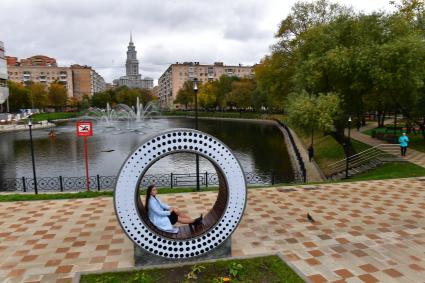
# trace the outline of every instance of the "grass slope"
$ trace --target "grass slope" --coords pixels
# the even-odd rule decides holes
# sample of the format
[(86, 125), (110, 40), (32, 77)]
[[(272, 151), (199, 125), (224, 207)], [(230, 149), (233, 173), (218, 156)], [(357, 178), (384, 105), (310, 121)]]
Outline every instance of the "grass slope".
[(346, 181), (374, 180), (385, 179), (403, 178), (414, 177), (425, 176), (425, 168), (419, 166), (408, 162), (403, 163), (399, 162), (393, 163), (388, 163), (374, 169), (374, 170), (367, 172), (354, 176)]

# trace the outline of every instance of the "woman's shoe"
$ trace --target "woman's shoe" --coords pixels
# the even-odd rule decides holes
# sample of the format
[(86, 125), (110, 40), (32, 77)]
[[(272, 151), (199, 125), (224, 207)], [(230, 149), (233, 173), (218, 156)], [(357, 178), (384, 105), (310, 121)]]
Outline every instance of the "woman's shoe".
[(201, 213), (200, 217), (199, 217), (195, 219), (193, 224), (196, 226), (202, 224), (203, 215)]

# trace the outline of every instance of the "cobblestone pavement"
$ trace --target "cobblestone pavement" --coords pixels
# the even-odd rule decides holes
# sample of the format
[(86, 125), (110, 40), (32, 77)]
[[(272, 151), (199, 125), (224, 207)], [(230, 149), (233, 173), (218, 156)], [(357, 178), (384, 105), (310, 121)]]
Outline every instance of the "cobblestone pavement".
[[(280, 252), (312, 282), (425, 282), (425, 177), (395, 180), (285, 187), (249, 190), (247, 207), (241, 223), (232, 237), (232, 254), (238, 256)], [(70, 282), (76, 272), (113, 269), (133, 266), (133, 252), (131, 243), (122, 232), (115, 218), (112, 198), (100, 198), (46, 201), (8, 202), (0, 204), (0, 282)], [(193, 217), (206, 212), (216, 198), (216, 192), (201, 192), (160, 196), (165, 202), (190, 212)], [(307, 211), (316, 219), (314, 223), (308, 222), (306, 218)]]

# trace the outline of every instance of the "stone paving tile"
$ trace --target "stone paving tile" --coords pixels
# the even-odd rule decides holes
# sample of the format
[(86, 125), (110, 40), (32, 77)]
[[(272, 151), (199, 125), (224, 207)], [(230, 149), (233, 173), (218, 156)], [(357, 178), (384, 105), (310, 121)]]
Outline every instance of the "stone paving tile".
[[(306, 190), (301, 186), (249, 190), (247, 207), (242, 222), (232, 237), (232, 256), (240, 256), (280, 252), (312, 282), (425, 282), (425, 183), (417, 178), (410, 179), (315, 185), (315, 190)], [(0, 221), (3, 228), (0, 234), (0, 282), (65, 282), (74, 276), (76, 272), (125, 268), (134, 266), (132, 244), (123, 233), (116, 220), (111, 197), (89, 199), (0, 203)], [(164, 201), (196, 217), (201, 213), (207, 213), (218, 195), (214, 191), (160, 196)], [(316, 221), (312, 224), (305, 219), (308, 211)]]

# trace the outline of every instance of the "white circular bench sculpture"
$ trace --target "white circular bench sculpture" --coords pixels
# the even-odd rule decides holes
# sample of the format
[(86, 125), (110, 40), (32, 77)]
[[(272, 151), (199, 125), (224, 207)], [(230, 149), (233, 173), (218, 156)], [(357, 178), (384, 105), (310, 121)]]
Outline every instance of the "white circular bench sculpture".
[[(146, 256), (158, 258), (151, 263), (158, 263), (173, 260), (183, 260), (195, 257), (206, 257), (215, 249), (225, 242), (230, 243), (230, 237), (238, 225), (245, 209), (247, 192), (244, 173), (237, 159), (226, 145), (212, 136), (202, 132), (190, 129), (172, 129), (146, 139), (141, 146), (131, 153), (121, 168), (117, 181), (114, 196), (115, 211), (119, 222), (125, 233), (135, 243), (135, 257), (137, 265), (136, 252), (141, 251)], [(189, 225), (179, 226), (179, 233), (175, 234), (164, 232), (155, 227), (149, 220), (139, 194), (140, 183), (147, 170), (160, 159), (168, 155), (182, 152), (197, 154), (209, 160), (215, 168), (219, 179), (219, 187), (217, 200), (210, 211), (203, 217), (203, 224), (193, 229)]]

